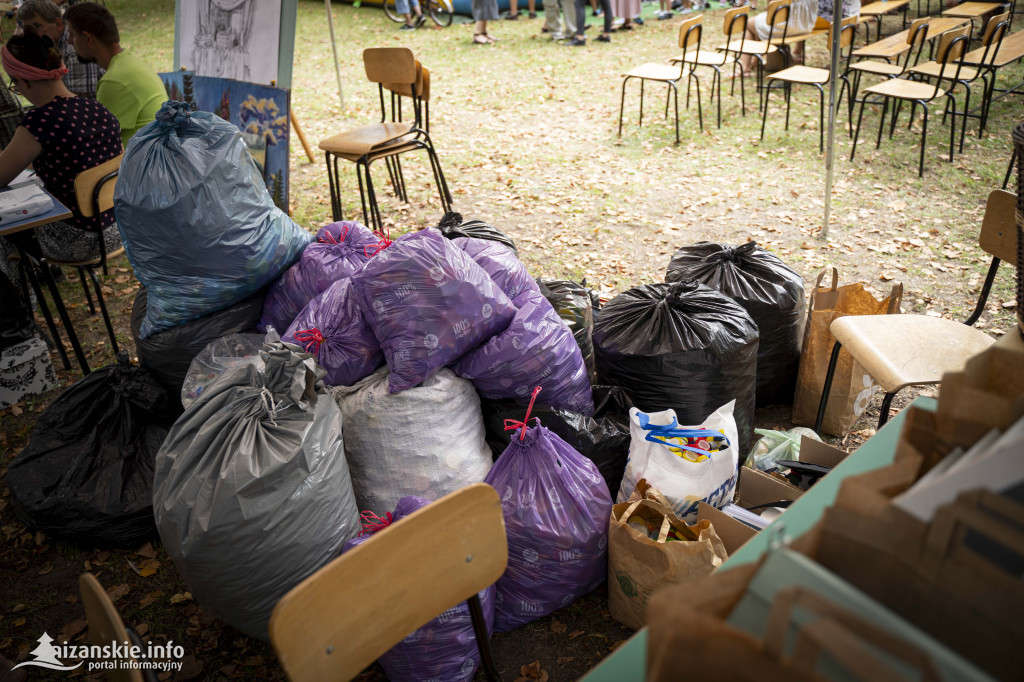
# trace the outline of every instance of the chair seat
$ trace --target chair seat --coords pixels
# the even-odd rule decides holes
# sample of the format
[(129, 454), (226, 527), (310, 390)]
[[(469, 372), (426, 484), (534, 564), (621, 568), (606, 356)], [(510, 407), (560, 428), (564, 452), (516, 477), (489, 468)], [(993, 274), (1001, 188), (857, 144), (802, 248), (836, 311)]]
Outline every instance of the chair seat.
[(422, 148), (428, 148), (425, 141), (417, 139), (403, 142), (378, 148), (366, 154), (343, 153), (331, 152), (336, 156), (352, 162), (357, 162), (364, 158), (369, 163), (380, 159), (386, 157), (404, 153)]
[(751, 40), (742, 40), (738, 39), (732, 41), (727, 44), (718, 46), (714, 49), (749, 55), (767, 55), (778, 51), (778, 47), (765, 41)]
[(826, 69), (797, 65), (785, 69), (765, 76), (770, 80), (780, 80), (797, 83), (814, 84), (826, 84), (829, 80), (829, 71)]
[(946, 90), (942, 89), (936, 90), (936, 86), (930, 83), (894, 78), (866, 88), (864, 92), (908, 100), (927, 100), (945, 95)]
[(830, 328), (833, 335), (864, 367), (870, 376), (889, 394), (909, 385), (933, 384), (941, 382), (943, 373), (961, 371), (968, 359), (988, 348), (995, 340), (983, 332), (956, 321), (914, 314), (896, 314), (871, 316), (844, 316), (833, 321)]
[[(949, 79), (957, 75), (957, 64), (953, 63), (949, 63), (944, 65), (934, 61), (931, 61), (924, 64), (912, 67), (909, 71), (913, 73), (934, 77), (940, 77)], [(978, 73), (976, 69), (965, 67), (961, 67), (959, 73), (960, 79), (967, 81), (975, 80)]]
[(722, 66), (726, 64), (735, 62), (736, 58), (723, 52), (719, 52), (701, 50), (693, 52), (690, 52), (670, 60), (673, 64), (677, 64), (681, 61), (690, 64), (706, 66)]
[(338, 155), (352, 155), (361, 156), (376, 148), (393, 145), (402, 141), (398, 139), (414, 130), (414, 124), (410, 122), (386, 122), (363, 126), (347, 132), (335, 135), (320, 142), (319, 149)]
[(864, 60), (850, 65), (850, 69), (866, 73), (890, 76), (897, 76), (903, 73), (903, 67), (897, 64), (894, 64), (872, 60)]
[(682, 70), (680, 66), (676, 65), (653, 63), (647, 63), (634, 68), (625, 73), (623, 77), (635, 77), (648, 80), (671, 81), (678, 81), (682, 75)]
[[(85, 267), (98, 266), (101, 261), (100, 257), (83, 261), (59, 261), (48, 258), (46, 263), (53, 265), (68, 267)], [(108, 252), (106, 257), (108, 262), (112, 259), (122, 254), (125, 250), (122, 245), (113, 251)]]

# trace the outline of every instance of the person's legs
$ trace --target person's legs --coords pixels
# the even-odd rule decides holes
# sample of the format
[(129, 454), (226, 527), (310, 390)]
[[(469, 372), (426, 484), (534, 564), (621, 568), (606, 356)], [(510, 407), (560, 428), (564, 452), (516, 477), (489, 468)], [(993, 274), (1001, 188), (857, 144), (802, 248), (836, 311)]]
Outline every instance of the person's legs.
[[(62, 222), (56, 222), (36, 228), (35, 233), (42, 253), (46, 258), (57, 261), (72, 262), (89, 260), (99, 256), (99, 242), (97, 233), (74, 228)], [(116, 222), (103, 231), (104, 248), (108, 253), (121, 247), (120, 235)]]
[(564, 35), (560, 18), (560, 11), (559, 0), (547, 0), (544, 4), (545, 23), (544, 27), (549, 34), (551, 34), (553, 40), (561, 40)]
[[(573, 36), (577, 33), (575, 5), (575, 0), (553, 0), (560, 4), (565, 27), (564, 36)], [(585, 24), (579, 28), (581, 32), (585, 30)]]
[(509, 13), (506, 17), (507, 20), (514, 20), (518, 19), (518, 0), (510, 0), (510, 8)]
[(611, 0), (600, 0), (602, 8), (602, 12), (604, 21), (604, 29), (602, 35), (596, 39), (602, 42), (611, 42), (610, 34), (612, 30), (612, 25), (613, 19), (611, 5)]
[(492, 42), (487, 34), (486, 20), (478, 20), (475, 24), (473, 42), (477, 44), (488, 44)]
[(574, 40), (569, 44), (577, 46), (581, 46), (585, 44), (586, 38), (584, 28), (586, 25), (586, 16), (585, 12), (587, 0), (575, 0), (575, 16), (576, 30)]
[(529, 18), (533, 19), (537, 17), (536, 8), (536, 0), (528, 0), (528, 6)]

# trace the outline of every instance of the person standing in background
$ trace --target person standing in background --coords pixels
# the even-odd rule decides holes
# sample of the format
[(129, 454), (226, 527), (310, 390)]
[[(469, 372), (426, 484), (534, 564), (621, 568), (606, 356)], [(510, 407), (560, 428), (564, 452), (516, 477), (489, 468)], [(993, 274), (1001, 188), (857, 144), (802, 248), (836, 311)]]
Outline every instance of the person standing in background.
[(491, 36), (487, 32), (487, 21), (497, 21), (500, 17), (498, 11), (497, 0), (471, 0), (471, 9), (475, 24), (474, 35), (473, 40), (474, 44), (491, 44), (499, 40)]

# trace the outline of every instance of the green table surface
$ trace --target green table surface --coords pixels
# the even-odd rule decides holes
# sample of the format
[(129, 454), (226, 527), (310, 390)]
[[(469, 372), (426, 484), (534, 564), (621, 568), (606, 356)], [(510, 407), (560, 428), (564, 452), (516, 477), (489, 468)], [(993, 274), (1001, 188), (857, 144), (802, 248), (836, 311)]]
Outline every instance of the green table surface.
[[(902, 412), (887, 423), (878, 433), (845, 458), (837, 467), (791, 505), (780, 517), (736, 551), (723, 565), (722, 569), (757, 561), (767, 549), (771, 538), (777, 534), (777, 527), (782, 526), (786, 537), (794, 540), (811, 528), (835, 499), (843, 478), (886, 466), (893, 461), (897, 439), (906, 412)], [(642, 682), (645, 676), (647, 632), (645, 628), (640, 630), (624, 644), (582, 678), (586, 682)], [(917, 398), (913, 405), (930, 411), (936, 409), (936, 400), (929, 398)]]

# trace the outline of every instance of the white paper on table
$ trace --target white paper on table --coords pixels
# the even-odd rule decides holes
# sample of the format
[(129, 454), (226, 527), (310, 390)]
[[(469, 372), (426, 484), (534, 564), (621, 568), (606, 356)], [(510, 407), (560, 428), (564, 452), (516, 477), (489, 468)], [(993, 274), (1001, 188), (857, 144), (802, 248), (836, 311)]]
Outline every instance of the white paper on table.
[(7, 190), (0, 193), (0, 225), (19, 221), (48, 212), (53, 208), (53, 200), (42, 188), (31, 181), (17, 186), (12, 186)]

